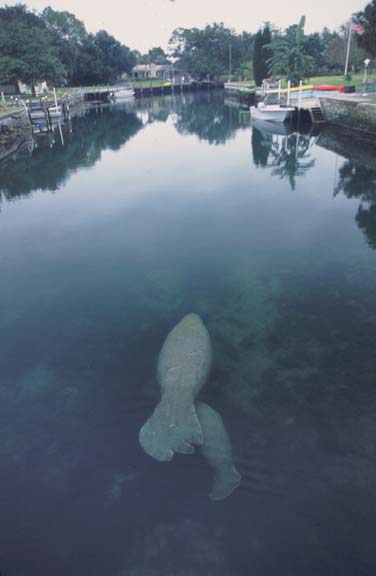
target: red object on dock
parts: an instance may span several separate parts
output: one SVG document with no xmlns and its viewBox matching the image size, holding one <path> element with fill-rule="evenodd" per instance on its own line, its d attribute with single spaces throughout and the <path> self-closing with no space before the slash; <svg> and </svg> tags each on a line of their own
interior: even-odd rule
<svg viewBox="0 0 376 576">
<path fill-rule="evenodd" d="M 314 86 L 314 90 L 321 91 L 338 91 L 341 89 L 337 86 L 333 85 L 316 85 L 318 86 Z"/>
</svg>

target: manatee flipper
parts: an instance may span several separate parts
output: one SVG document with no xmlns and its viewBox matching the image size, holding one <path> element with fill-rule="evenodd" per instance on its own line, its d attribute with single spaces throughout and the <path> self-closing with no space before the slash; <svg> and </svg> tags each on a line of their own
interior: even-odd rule
<svg viewBox="0 0 376 576">
<path fill-rule="evenodd" d="M 230 439 L 221 417 L 216 411 L 206 404 L 202 402 L 196 402 L 195 405 L 198 418 L 201 424 L 204 436 L 204 444 L 200 446 L 199 450 L 206 460 L 213 471 L 213 485 L 209 497 L 213 500 L 222 500 L 231 494 L 237 487 L 241 480 L 241 476 L 234 466 L 232 460 L 232 451 Z"/>
<path fill-rule="evenodd" d="M 202 429 L 195 410 L 192 400 L 187 397 L 186 402 L 184 400 L 184 395 L 182 395 L 177 403 L 168 401 L 166 397 L 158 404 L 151 416 L 140 430 L 139 439 L 141 445 L 147 454 L 160 461 L 168 461 L 172 459 L 174 452 L 189 454 L 195 453 L 193 445 L 202 445 L 204 440 Z"/>
<path fill-rule="evenodd" d="M 194 446 L 193 446 L 190 444 L 185 442 L 181 445 L 180 445 L 176 448 L 176 452 L 178 453 L 185 454 L 193 454 L 195 451 Z"/>
<path fill-rule="evenodd" d="M 218 469 L 214 475 L 212 488 L 209 494 L 209 498 L 214 501 L 222 500 L 228 497 L 239 485 L 241 480 L 241 476 L 233 465 L 230 468 L 220 472 L 219 473 Z"/>
</svg>

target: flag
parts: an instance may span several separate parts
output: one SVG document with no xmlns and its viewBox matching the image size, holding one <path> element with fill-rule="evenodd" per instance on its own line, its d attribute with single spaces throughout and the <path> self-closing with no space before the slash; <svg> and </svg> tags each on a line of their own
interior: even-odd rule
<svg viewBox="0 0 376 576">
<path fill-rule="evenodd" d="M 365 31 L 365 29 L 364 27 L 359 20 L 355 15 L 352 16 L 351 25 L 351 30 L 355 31 L 358 35 L 362 35 Z"/>
</svg>

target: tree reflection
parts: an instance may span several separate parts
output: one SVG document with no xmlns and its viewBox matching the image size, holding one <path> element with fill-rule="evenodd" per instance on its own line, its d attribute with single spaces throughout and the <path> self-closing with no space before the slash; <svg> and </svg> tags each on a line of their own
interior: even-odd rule
<svg viewBox="0 0 376 576">
<path fill-rule="evenodd" d="M 30 193 L 34 190 L 44 190 L 55 191 L 68 180 L 71 174 L 81 167 L 93 166 L 100 158 L 102 151 L 106 149 L 117 150 L 143 127 L 142 123 L 135 113 L 122 110 L 102 109 L 98 111 L 92 110 L 87 117 L 77 117 L 72 120 L 72 131 L 67 126 L 63 127 L 63 140 L 50 134 L 39 136 L 35 139 L 36 144 L 31 154 L 22 154 L 11 159 L 6 164 L 1 170 L 0 185 L 0 201 L 4 198 L 8 200 Z"/>
<path fill-rule="evenodd" d="M 266 167 L 268 163 L 268 159 L 273 145 L 273 139 L 271 134 L 266 134 L 255 128 L 252 128 L 252 148 L 253 158 L 254 164 L 258 167 Z"/>
<path fill-rule="evenodd" d="M 61 139 L 56 129 L 56 135 L 50 134 L 38 135 L 26 146 L 18 143 L 14 148 L 14 152 L 3 150 L 4 161 L 1 166 L 0 189 L 0 202 L 31 193 L 34 190 L 44 190 L 55 191 L 68 180 L 73 172 L 82 167 L 92 166 L 100 159 L 102 151 L 106 149 L 117 150 L 146 125 L 156 122 L 165 122 L 171 117 L 177 132 L 184 134 L 196 134 L 200 140 L 205 140 L 212 144 L 221 144 L 233 137 L 239 128 L 244 128 L 239 114 L 223 106 L 223 94 L 217 93 L 200 92 L 195 94 L 175 94 L 138 100 L 126 106 L 115 106 L 111 108 L 102 105 L 95 109 L 90 109 L 85 115 L 72 119 L 71 131 L 67 125 L 63 126 Z"/>
<path fill-rule="evenodd" d="M 368 244 L 374 249 L 376 249 L 376 170 L 370 168 L 366 166 L 350 160 L 347 160 L 343 166 L 339 169 L 339 179 L 334 191 L 334 196 L 342 191 L 347 198 L 358 198 L 360 202 L 356 216 L 356 221 L 359 227 L 366 236 Z"/>
<path fill-rule="evenodd" d="M 305 175 L 315 164 L 315 159 L 312 158 L 309 151 L 313 140 L 310 136 L 296 132 L 288 134 L 289 127 L 284 125 L 273 125 L 272 123 L 262 122 L 262 128 L 260 123 L 256 126 L 256 122 L 252 128 L 252 150 L 254 165 L 262 167 L 268 167 L 272 168 L 271 173 L 274 176 L 278 176 L 282 179 L 287 178 L 293 191 L 296 185 L 296 177 Z"/>
<path fill-rule="evenodd" d="M 178 132 L 182 134 L 196 134 L 200 140 L 205 140 L 214 145 L 224 144 L 228 140 L 234 137 L 236 132 L 241 128 L 246 128 L 241 121 L 239 113 L 231 108 L 224 106 L 223 94 L 219 93 L 203 92 L 201 93 L 184 95 L 182 98 L 176 99 L 174 109 L 174 124 Z"/>
<path fill-rule="evenodd" d="M 308 152 L 310 147 L 310 137 L 299 134 L 292 134 L 283 138 L 281 144 L 277 149 L 274 145 L 271 150 L 273 171 L 272 169 L 272 175 L 278 175 L 281 179 L 288 178 L 292 190 L 295 190 L 296 184 L 296 177 L 305 175 L 307 171 L 315 165 L 315 161 Z"/>
</svg>

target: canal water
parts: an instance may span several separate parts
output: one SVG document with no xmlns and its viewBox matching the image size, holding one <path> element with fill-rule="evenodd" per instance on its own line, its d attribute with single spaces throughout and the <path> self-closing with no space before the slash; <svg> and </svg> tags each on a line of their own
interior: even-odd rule
<svg viewBox="0 0 376 576">
<path fill-rule="evenodd" d="M 126 106 L 93 109 L 52 134 L 38 136 L 0 167 L 0 574 L 6 576 L 375 576 L 376 570 L 376 161 L 375 144 L 336 130 L 313 131 L 250 124 L 249 113 L 225 102 L 221 92 L 142 100 Z M 213 353 L 212 368 L 198 399 L 212 408 L 220 430 L 211 434 L 212 461 L 204 450 L 160 462 L 145 453 L 139 442 L 139 432 L 161 398 L 156 373 L 158 354 L 169 331 L 190 312 L 200 315 L 210 334 Z M 241 478 L 239 486 L 220 500 L 211 499 L 213 483 L 224 481 L 233 464 Z"/>
</svg>

